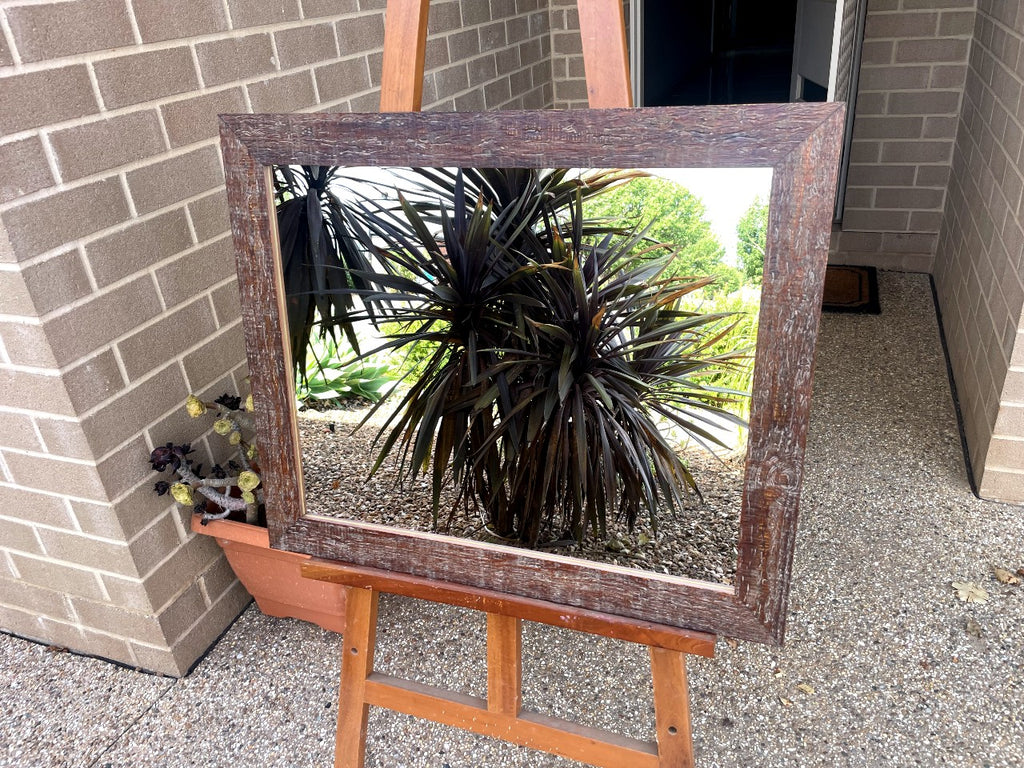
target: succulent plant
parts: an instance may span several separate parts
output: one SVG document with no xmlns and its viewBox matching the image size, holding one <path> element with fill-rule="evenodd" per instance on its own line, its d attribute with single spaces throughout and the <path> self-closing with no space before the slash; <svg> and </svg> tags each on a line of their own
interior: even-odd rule
<svg viewBox="0 0 1024 768">
<path fill-rule="evenodd" d="M 186 399 L 185 410 L 191 418 L 214 417 L 213 432 L 226 438 L 229 444 L 240 448 L 237 460 L 229 462 L 227 470 L 218 463 L 204 473 L 202 465 L 194 463 L 190 456 L 194 452 L 190 444 L 177 445 L 170 442 L 156 448 L 150 454 L 150 464 L 157 472 L 172 471 L 178 478 L 174 483 L 162 479 L 154 484 L 154 491 L 159 495 L 170 494 L 181 506 L 192 507 L 197 514 L 202 514 L 202 524 L 234 514 L 243 515 L 245 522 L 257 524 L 262 503 L 261 479 L 253 463 L 258 456 L 255 441 L 245 439 L 244 434 L 253 434 L 251 395 L 244 399 L 236 395 L 224 394 L 210 404 L 193 394 Z"/>
</svg>

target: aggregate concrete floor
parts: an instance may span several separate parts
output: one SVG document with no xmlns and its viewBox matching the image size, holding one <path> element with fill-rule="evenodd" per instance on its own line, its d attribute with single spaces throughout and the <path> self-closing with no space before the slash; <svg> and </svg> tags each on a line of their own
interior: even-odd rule
<svg viewBox="0 0 1024 768">
<path fill-rule="evenodd" d="M 881 316 L 827 315 L 823 319 L 786 646 L 780 649 L 719 641 L 716 658 L 689 662 L 697 766 L 1024 766 L 1024 587 L 999 584 L 990 566 L 1024 567 L 1024 508 L 979 501 L 967 483 L 928 281 L 924 276 L 882 273 Z M 153 677 L 0 634 L 0 766 L 34 767 L 207 766 L 331 766 L 339 661 L 339 637 L 297 621 L 266 618 L 251 606 L 187 679 Z M 528 624 L 525 640 L 525 698 L 535 708 L 645 738 L 651 737 L 653 713 L 646 650 L 638 646 Z M 394 598 L 382 602 L 379 667 L 474 693 L 484 688 L 483 617 Z M 371 712 L 367 767 L 571 766 L 576 763 L 393 714 Z M 991 593 L 988 603 L 958 601 L 952 581 L 974 581 Z"/>
</svg>

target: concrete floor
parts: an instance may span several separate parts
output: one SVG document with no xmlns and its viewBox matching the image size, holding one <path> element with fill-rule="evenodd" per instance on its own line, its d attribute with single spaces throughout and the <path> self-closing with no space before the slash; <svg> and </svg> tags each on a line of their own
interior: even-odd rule
<svg viewBox="0 0 1024 768">
<path fill-rule="evenodd" d="M 720 641 L 716 658 L 689 663 L 697 766 L 1024 766 L 1024 586 L 1002 586 L 992 577 L 991 564 L 1014 570 L 1024 565 L 1024 509 L 979 501 L 968 487 L 927 277 L 882 273 L 880 316 L 826 315 L 823 319 L 786 646 L 781 649 Z M 0 634 L 0 766 L 324 766 L 331 765 L 339 667 L 339 637 L 296 621 L 267 618 L 251 606 L 187 679 L 160 679 Z M 634 645 L 529 624 L 525 639 L 525 698 L 535 708 L 648 739 L 653 716 L 646 650 Z M 392 598 L 382 602 L 378 660 L 383 669 L 474 693 L 485 687 L 482 616 Z M 570 766 L 571 762 L 390 713 L 372 711 L 366 765 L 391 767 Z M 987 603 L 961 603 L 950 582 L 975 581 L 991 593 Z"/>
</svg>

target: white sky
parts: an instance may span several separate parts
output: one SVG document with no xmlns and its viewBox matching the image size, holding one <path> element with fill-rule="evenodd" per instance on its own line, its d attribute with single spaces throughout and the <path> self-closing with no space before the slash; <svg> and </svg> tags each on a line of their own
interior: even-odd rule
<svg viewBox="0 0 1024 768">
<path fill-rule="evenodd" d="M 662 168 L 645 170 L 651 173 L 677 182 L 701 199 L 705 205 L 707 218 L 727 253 L 727 261 L 736 266 L 736 227 L 743 214 L 749 207 L 755 197 L 759 196 L 765 201 L 769 199 L 772 171 L 768 168 Z M 389 180 L 392 169 L 360 168 L 347 170 L 352 175 L 375 181 Z"/>
<path fill-rule="evenodd" d="M 770 168 L 663 168 L 659 169 L 645 169 L 650 173 L 672 180 L 682 185 L 704 202 L 707 217 L 713 230 L 726 250 L 729 263 L 736 265 L 736 227 L 741 217 L 749 207 L 755 197 L 760 196 L 765 203 L 769 200 L 772 172 Z"/>
</svg>

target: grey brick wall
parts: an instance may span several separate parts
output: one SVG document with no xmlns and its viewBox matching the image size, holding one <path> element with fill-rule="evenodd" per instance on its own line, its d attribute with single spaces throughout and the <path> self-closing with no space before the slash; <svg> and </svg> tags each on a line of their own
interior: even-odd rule
<svg viewBox="0 0 1024 768">
<path fill-rule="evenodd" d="M 145 458 L 152 446 L 171 440 L 205 443 L 181 408 L 188 391 L 214 396 L 241 387 L 244 356 L 215 115 L 235 111 L 374 111 L 378 110 L 384 0 L 160 0 L 13 1 L 0 4 L 0 366 L 0 629 L 169 674 L 182 674 L 248 600 L 210 539 L 192 535 L 182 513 L 150 491 L 153 478 Z M 548 7 L 541 0 L 431 2 L 424 100 L 427 109 L 543 108 L 553 104 Z"/>
<path fill-rule="evenodd" d="M 582 52 L 582 44 L 579 28 L 579 19 L 575 0 L 551 0 L 550 9 L 551 51 L 551 67 L 553 72 L 555 105 L 558 108 L 584 108 L 588 106 L 587 91 Z"/>
<path fill-rule="evenodd" d="M 1024 12 L 1019 3 L 979 0 L 963 103 L 952 161 L 952 172 L 934 272 L 975 473 L 983 497 L 1024 503 L 1024 242 L 1024 106 L 1021 101 L 1024 78 L 1020 64 L 1024 45 Z"/>
<path fill-rule="evenodd" d="M 869 0 L 868 4 L 847 185 L 841 230 L 834 234 L 832 261 L 836 263 L 863 263 L 911 271 L 931 272 L 942 218 L 973 26 L 974 0 Z"/>
<path fill-rule="evenodd" d="M 562 109 L 585 108 L 589 106 L 578 14 L 576 0 L 550 0 L 548 4 L 550 35 L 550 66 L 554 83 L 554 107 Z M 630 0 L 622 0 L 627 40 L 629 40 Z"/>
</svg>

